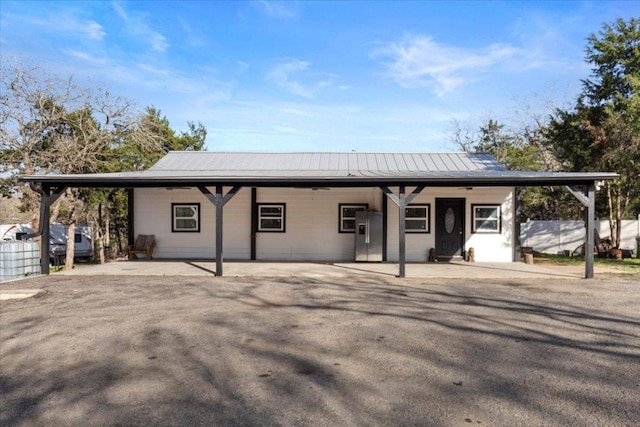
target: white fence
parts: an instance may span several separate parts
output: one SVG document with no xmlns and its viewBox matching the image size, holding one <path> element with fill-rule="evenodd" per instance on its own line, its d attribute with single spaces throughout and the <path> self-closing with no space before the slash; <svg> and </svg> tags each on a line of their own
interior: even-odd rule
<svg viewBox="0 0 640 427">
<path fill-rule="evenodd" d="M 40 250 L 38 242 L 30 241 L 2 241 L 0 244 L 0 282 L 24 277 L 40 273 Z"/>
<path fill-rule="evenodd" d="M 522 246 L 527 247 L 532 247 L 535 251 L 552 254 L 556 254 L 560 251 L 567 250 L 571 252 L 575 249 L 584 244 L 586 232 L 583 221 L 530 221 L 521 224 L 521 232 L 520 237 Z M 636 253 L 636 237 L 640 232 L 638 228 L 640 226 L 639 221 L 633 220 L 622 220 L 621 243 L 620 248 L 632 250 Z M 611 236 L 608 220 L 596 220 L 596 229 L 598 229 L 601 238 L 606 238 Z"/>
</svg>

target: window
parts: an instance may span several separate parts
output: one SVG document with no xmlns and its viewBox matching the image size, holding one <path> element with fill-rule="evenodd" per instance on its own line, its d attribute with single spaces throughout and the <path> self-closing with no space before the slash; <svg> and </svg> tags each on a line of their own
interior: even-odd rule
<svg viewBox="0 0 640 427">
<path fill-rule="evenodd" d="M 200 203 L 172 203 L 172 232 L 200 232 Z"/>
<path fill-rule="evenodd" d="M 285 232 L 285 215 L 286 205 L 282 202 L 277 204 L 258 204 L 258 231 L 265 232 Z"/>
<path fill-rule="evenodd" d="M 430 204 L 413 204 L 405 207 L 405 229 L 407 233 L 430 233 Z"/>
<path fill-rule="evenodd" d="M 473 218 L 472 219 L 472 231 L 475 233 L 501 233 L 501 222 L 500 205 L 472 205 Z"/>
<path fill-rule="evenodd" d="M 361 211 L 366 211 L 368 208 L 368 204 L 339 204 L 339 233 L 355 233 L 355 220 L 356 212 Z"/>
</svg>

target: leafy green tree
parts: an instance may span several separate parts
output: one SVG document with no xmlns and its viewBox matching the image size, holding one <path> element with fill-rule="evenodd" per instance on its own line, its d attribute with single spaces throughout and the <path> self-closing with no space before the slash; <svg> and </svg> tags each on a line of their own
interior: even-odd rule
<svg viewBox="0 0 640 427">
<path fill-rule="evenodd" d="M 459 147 L 465 151 L 488 152 L 510 170 L 523 171 L 539 171 L 549 168 L 545 159 L 546 152 L 541 142 L 543 138 L 542 129 L 537 125 L 526 125 L 523 129 L 515 130 L 509 130 L 502 124 L 491 118 L 476 131 L 467 131 L 457 130 L 456 136 Z M 580 218 L 581 206 L 571 195 L 562 188 L 552 187 L 525 187 L 520 190 L 521 214 L 520 221 L 531 219 L 544 220 L 555 219 Z"/>
<path fill-rule="evenodd" d="M 203 151 L 207 133 L 205 127 L 201 124 L 188 123 L 188 131 L 177 132 L 171 128 L 169 120 L 157 109 L 153 107 L 147 107 L 144 113 L 138 116 L 133 127 L 122 132 L 118 136 L 119 144 L 114 144 L 109 152 L 105 153 L 100 172 L 138 171 L 147 169 L 170 151 Z M 100 200 L 105 210 L 104 220 L 109 222 L 115 242 L 121 253 L 126 246 L 127 213 L 126 192 L 121 189 L 98 190 L 103 196 Z"/>
<path fill-rule="evenodd" d="M 144 114 L 139 116 L 134 129 L 122 138 L 124 143 L 115 148 L 112 153 L 112 160 L 116 165 L 107 165 L 109 171 L 132 170 L 143 170 L 148 168 L 170 151 L 198 151 L 203 150 L 207 133 L 205 127 L 201 124 L 196 125 L 188 121 L 189 132 L 177 132 L 171 128 L 169 121 L 166 117 L 161 115 L 161 111 L 153 107 L 147 107 Z"/>
<path fill-rule="evenodd" d="M 605 189 L 597 199 L 597 212 L 609 218 L 612 241 L 617 248 L 620 241 L 620 221 L 629 216 L 640 207 L 640 183 L 638 177 L 640 167 L 640 19 L 633 18 L 628 21 L 619 18 L 613 25 L 605 24 L 598 35 L 593 34 L 589 37 L 586 52 L 586 61 L 591 64 L 591 76 L 583 81 L 583 91 L 571 111 L 557 110 L 551 120 L 547 134 L 547 146 L 552 150 L 564 169 L 571 171 L 612 171 L 620 174 L 620 179 L 605 183 Z"/>
</svg>

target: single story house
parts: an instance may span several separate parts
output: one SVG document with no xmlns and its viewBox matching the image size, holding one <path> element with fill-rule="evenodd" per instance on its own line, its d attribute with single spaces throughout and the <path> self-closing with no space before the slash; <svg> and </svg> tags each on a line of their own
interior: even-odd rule
<svg viewBox="0 0 640 427">
<path fill-rule="evenodd" d="M 593 221 L 594 192 L 597 181 L 616 178 L 616 174 L 602 173 L 523 172 L 509 171 L 488 153 L 350 153 L 200 152 L 170 152 L 147 171 L 105 174 L 27 176 L 23 178 L 42 193 L 42 224 L 47 224 L 49 207 L 65 187 L 123 187 L 129 189 L 130 241 L 138 234 L 154 234 L 155 241 L 154 257 L 172 259 L 216 259 L 218 275 L 222 275 L 223 258 L 240 260 L 389 261 L 399 263 L 399 276 L 404 277 L 405 262 L 426 262 L 430 255 L 440 261 L 465 258 L 473 247 L 475 261 L 508 262 L 519 261 L 518 187 L 550 184 L 566 186 L 588 208 L 590 221 Z M 586 277 L 592 277 L 592 259 L 587 258 Z"/>
</svg>

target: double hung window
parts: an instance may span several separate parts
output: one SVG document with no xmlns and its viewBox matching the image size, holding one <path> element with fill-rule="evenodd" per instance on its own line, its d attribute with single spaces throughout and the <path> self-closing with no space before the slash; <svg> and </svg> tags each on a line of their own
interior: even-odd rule
<svg viewBox="0 0 640 427">
<path fill-rule="evenodd" d="M 200 203 L 172 203 L 172 232 L 200 232 Z"/>
<path fill-rule="evenodd" d="M 355 233 L 355 220 L 356 212 L 361 211 L 366 211 L 368 208 L 368 204 L 339 204 L 339 233 Z"/>
<path fill-rule="evenodd" d="M 285 218 L 286 204 L 282 203 L 276 203 L 272 204 L 258 204 L 258 231 L 265 232 L 285 232 Z"/>
<path fill-rule="evenodd" d="M 500 205 L 472 205 L 472 212 L 473 216 L 472 221 L 472 231 L 475 233 L 501 233 L 501 222 Z"/>
<path fill-rule="evenodd" d="M 430 233 L 430 204 L 413 204 L 407 206 L 405 209 L 405 229 L 407 233 Z"/>
</svg>

